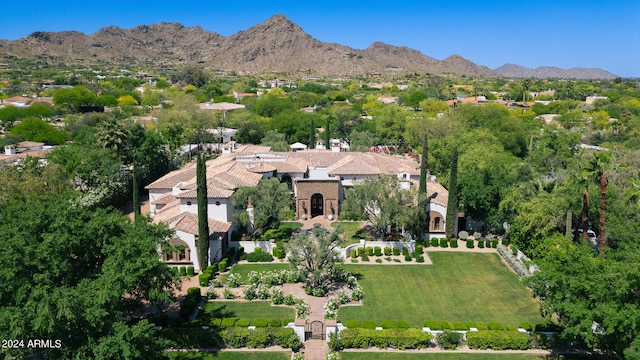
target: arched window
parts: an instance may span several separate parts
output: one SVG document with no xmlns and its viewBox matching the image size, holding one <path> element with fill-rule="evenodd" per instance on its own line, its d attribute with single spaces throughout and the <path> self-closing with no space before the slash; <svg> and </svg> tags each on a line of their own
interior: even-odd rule
<svg viewBox="0 0 640 360">
<path fill-rule="evenodd" d="M 440 230 L 440 225 L 441 219 L 439 217 L 435 217 L 434 220 L 434 230 L 436 231 Z"/>
<path fill-rule="evenodd" d="M 174 237 L 173 239 L 169 240 L 169 244 L 173 248 L 170 250 L 163 251 L 163 260 L 166 262 L 180 262 L 189 263 L 191 262 L 190 255 L 190 250 L 188 245 L 183 241 Z"/>
</svg>

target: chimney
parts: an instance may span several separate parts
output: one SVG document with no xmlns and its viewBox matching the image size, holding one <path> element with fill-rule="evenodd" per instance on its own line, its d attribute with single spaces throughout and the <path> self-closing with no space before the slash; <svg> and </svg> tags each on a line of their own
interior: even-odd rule
<svg viewBox="0 0 640 360">
<path fill-rule="evenodd" d="M 16 146 L 14 145 L 6 145 L 5 148 L 5 155 L 16 155 Z"/>
</svg>

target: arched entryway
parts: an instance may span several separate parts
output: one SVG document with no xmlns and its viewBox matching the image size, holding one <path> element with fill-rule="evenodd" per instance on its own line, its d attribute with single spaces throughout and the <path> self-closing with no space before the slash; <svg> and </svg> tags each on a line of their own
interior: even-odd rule
<svg viewBox="0 0 640 360">
<path fill-rule="evenodd" d="M 324 214 L 324 207 L 323 209 L 324 202 L 323 195 L 318 193 L 316 193 L 312 195 L 311 200 L 311 217 L 315 217 Z"/>
</svg>

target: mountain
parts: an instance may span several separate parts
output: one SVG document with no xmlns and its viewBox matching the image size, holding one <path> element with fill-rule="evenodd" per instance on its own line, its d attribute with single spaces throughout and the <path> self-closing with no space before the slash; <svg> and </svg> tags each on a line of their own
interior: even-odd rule
<svg viewBox="0 0 640 360">
<path fill-rule="evenodd" d="M 533 77 L 510 71 L 507 75 L 476 64 L 455 54 L 443 60 L 431 58 L 414 49 L 375 42 L 365 49 L 361 50 L 335 43 L 328 43 L 317 40 L 283 15 L 274 15 L 262 23 L 227 37 L 197 27 L 186 27 L 178 23 L 159 23 L 127 29 L 110 26 L 88 35 L 75 31 L 49 32 L 39 31 L 14 41 L 0 40 L 0 56 L 11 56 L 33 60 L 66 62 L 73 61 L 86 64 L 97 63 L 120 65 L 171 66 L 194 64 L 250 75 L 273 72 L 283 72 L 316 76 L 356 76 L 370 74 L 395 75 L 425 73 L 462 76 L 487 77 L 511 76 L 516 77 Z M 581 69 L 570 69 L 571 77 L 582 78 Z"/>
<path fill-rule="evenodd" d="M 556 67 L 544 66 L 533 69 L 518 65 L 512 64 L 506 64 L 493 70 L 504 77 L 517 78 L 554 78 L 577 79 L 614 79 L 618 76 L 607 71 L 597 68 L 576 68 L 564 69 Z"/>
</svg>

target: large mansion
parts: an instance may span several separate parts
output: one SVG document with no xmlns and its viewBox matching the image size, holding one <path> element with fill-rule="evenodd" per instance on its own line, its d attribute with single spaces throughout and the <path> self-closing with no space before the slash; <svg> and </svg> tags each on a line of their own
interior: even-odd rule
<svg viewBox="0 0 640 360">
<path fill-rule="evenodd" d="M 229 249 L 231 234 L 239 228 L 233 222 L 234 207 L 230 199 L 237 188 L 257 185 L 261 178 L 277 177 L 281 183 L 286 183 L 295 199 L 295 212 L 297 220 L 305 220 L 317 217 L 333 220 L 339 216 L 344 198 L 344 190 L 367 178 L 384 174 L 396 176 L 401 187 L 407 189 L 417 186 L 419 179 L 419 163 L 409 158 L 371 152 L 340 152 L 328 150 L 308 150 L 292 152 L 271 152 L 269 147 L 250 145 L 234 146 L 217 158 L 206 162 L 208 210 L 210 237 L 210 261 L 215 262 Z M 163 254 L 163 261 L 173 265 L 194 265 L 196 270 L 201 269 L 197 257 L 198 226 L 196 180 L 196 165 L 191 163 L 181 169 L 172 172 L 145 187 L 149 190 L 150 212 L 155 221 L 165 223 L 176 232 L 170 243 L 179 249 L 177 253 Z M 448 194 L 445 188 L 434 182 L 428 182 L 428 191 L 432 198 L 429 205 L 430 221 L 429 237 L 444 237 L 444 224 Z"/>
</svg>

